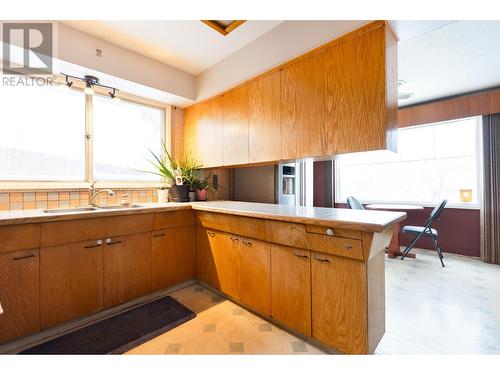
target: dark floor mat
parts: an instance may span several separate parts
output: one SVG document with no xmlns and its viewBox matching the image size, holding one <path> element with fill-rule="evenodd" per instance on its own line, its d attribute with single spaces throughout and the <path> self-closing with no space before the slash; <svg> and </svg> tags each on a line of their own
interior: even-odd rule
<svg viewBox="0 0 500 375">
<path fill-rule="evenodd" d="M 153 338 L 195 317 L 195 313 L 168 295 L 167 297 L 154 301 L 91 325 L 23 351 L 19 354 L 120 354 Z"/>
</svg>

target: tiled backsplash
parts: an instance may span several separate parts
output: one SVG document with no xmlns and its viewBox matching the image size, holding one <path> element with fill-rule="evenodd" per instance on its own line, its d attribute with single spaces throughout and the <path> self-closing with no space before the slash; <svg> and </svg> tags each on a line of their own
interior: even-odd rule
<svg viewBox="0 0 500 375">
<path fill-rule="evenodd" d="M 74 191 L 48 191 L 26 192 L 12 192 L 0 193 L 0 210 L 22 210 L 35 209 L 58 208 L 84 206 L 89 204 L 89 192 L 86 190 L 76 190 Z M 157 202 L 157 194 L 156 189 L 149 189 L 147 190 L 114 190 L 116 194 L 112 197 L 102 193 L 97 200 L 97 204 L 101 206 L 119 204 L 122 199 L 124 194 L 128 194 L 128 202 L 135 203 Z"/>
</svg>

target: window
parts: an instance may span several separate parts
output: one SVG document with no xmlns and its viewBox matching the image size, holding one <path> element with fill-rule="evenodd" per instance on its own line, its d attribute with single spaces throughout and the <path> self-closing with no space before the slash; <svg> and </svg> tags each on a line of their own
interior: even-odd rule
<svg viewBox="0 0 500 375">
<path fill-rule="evenodd" d="M 472 206 L 478 205 L 478 150 L 480 117 L 399 129 L 398 134 L 398 153 L 379 151 L 342 155 L 338 157 L 335 164 L 336 174 L 336 200 L 343 203 L 349 195 L 355 196 L 363 201 L 380 202 L 410 202 L 426 204 L 434 203 L 447 198 L 450 204 L 463 204 L 465 195 L 471 191 L 471 202 L 467 203 Z"/>
<path fill-rule="evenodd" d="M 114 103 L 105 97 L 93 96 L 93 121 L 94 179 L 98 180 L 113 181 L 123 180 L 128 181 L 140 180 L 145 181 L 161 181 L 159 176 L 141 172 L 145 170 L 151 170 L 152 166 L 146 159 L 153 159 L 149 149 L 156 154 L 160 154 L 163 125 L 163 110 L 127 102 Z"/>
<path fill-rule="evenodd" d="M 0 99 L 2 106 L 0 113 L 0 181 L 31 181 L 46 182 L 69 181 L 82 183 L 92 180 L 109 182 L 152 183 L 160 181 L 160 177 L 142 171 L 153 169 L 147 160 L 152 158 L 149 149 L 157 154 L 162 152 L 161 141 L 165 135 L 164 108 L 133 103 L 128 101 L 117 102 L 111 101 L 109 97 L 96 95 L 86 98 L 82 91 L 75 89 L 64 91 L 55 86 L 0 86 Z M 86 112 L 91 114 L 89 123 L 86 127 Z"/>
<path fill-rule="evenodd" d="M 84 96 L 81 92 L 74 90 L 64 93 L 54 87 L 0 86 L 0 100 L 2 107 L 0 114 L 0 180 L 68 180 L 83 181 L 85 177 L 85 140 L 83 136 L 85 131 L 85 117 Z"/>
</svg>

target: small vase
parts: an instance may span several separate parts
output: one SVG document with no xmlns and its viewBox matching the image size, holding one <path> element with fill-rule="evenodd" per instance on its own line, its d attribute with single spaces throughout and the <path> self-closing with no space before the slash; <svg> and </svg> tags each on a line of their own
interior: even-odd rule
<svg viewBox="0 0 500 375">
<path fill-rule="evenodd" d="M 168 196 L 169 190 L 167 189 L 158 189 L 157 192 L 158 199 L 158 203 L 167 203 L 168 201 Z"/>
<path fill-rule="evenodd" d="M 195 190 L 196 196 L 196 200 L 199 201 L 206 201 L 207 199 L 207 191 L 206 189 L 202 189 L 202 190 L 197 189 Z"/>
</svg>

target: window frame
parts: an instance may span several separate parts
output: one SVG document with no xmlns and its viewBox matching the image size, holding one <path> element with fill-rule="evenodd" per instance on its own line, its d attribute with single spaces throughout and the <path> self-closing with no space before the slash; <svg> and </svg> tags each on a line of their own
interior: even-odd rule
<svg viewBox="0 0 500 375">
<path fill-rule="evenodd" d="M 443 124 L 463 120 L 474 119 L 476 122 L 476 160 L 477 174 L 476 178 L 477 202 L 473 203 L 459 202 L 452 202 L 447 204 L 445 208 L 468 209 L 472 209 L 477 210 L 481 208 L 482 194 L 482 178 L 481 174 L 482 168 L 482 127 L 481 116 L 473 116 L 469 117 L 461 118 L 438 122 L 404 127 L 407 128 L 413 128 L 424 127 Z M 434 207 L 438 202 L 417 201 L 383 200 L 363 200 L 362 204 L 397 204 L 420 205 L 426 207 Z M 340 195 L 341 183 L 337 167 L 335 169 L 335 181 L 335 203 L 342 204 L 347 204 L 346 199 L 339 199 Z M 334 164 L 336 159 L 334 158 Z"/>
<path fill-rule="evenodd" d="M 85 107 L 85 112 L 84 127 L 82 135 L 85 139 L 85 171 L 84 180 L 80 181 L 74 180 L 0 180 L 0 191 L 54 190 L 75 189 L 88 189 L 93 181 L 93 173 L 93 99 L 95 95 L 108 96 L 107 90 L 96 86 L 94 95 L 90 95 L 85 94 L 83 104 Z M 120 97 L 122 101 L 155 108 L 161 110 L 163 119 L 162 123 L 161 138 L 165 143 L 169 152 L 171 151 L 171 122 L 170 113 L 171 105 L 159 102 L 152 99 L 137 96 L 120 91 Z M 117 181 L 110 180 L 106 181 L 97 181 L 96 187 L 123 188 L 156 188 L 166 181 L 163 180 L 155 181 L 142 181 L 138 180 L 128 181 Z M 85 86 L 76 81 L 71 90 L 83 91 Z M 62 77 L 56 77 L 56 83 L 64 82 Z"/>
</svg>

